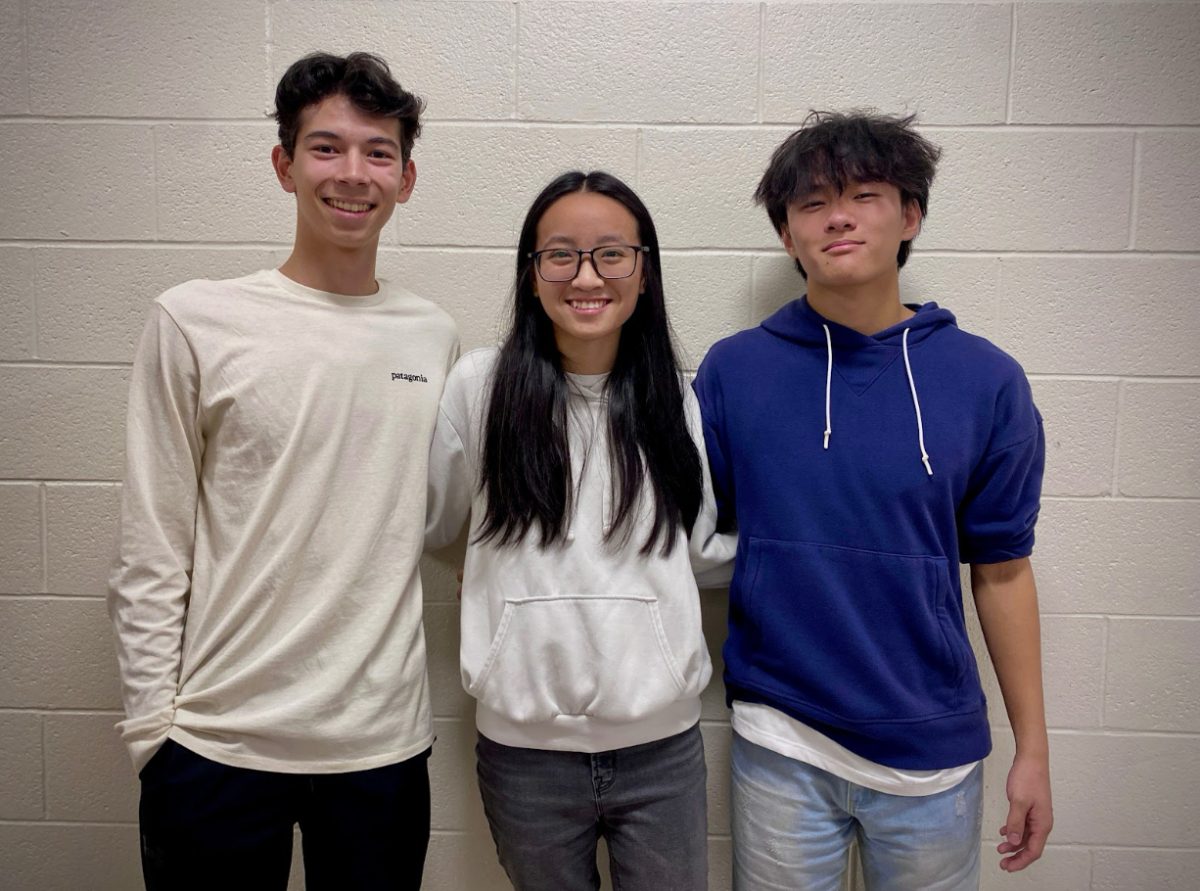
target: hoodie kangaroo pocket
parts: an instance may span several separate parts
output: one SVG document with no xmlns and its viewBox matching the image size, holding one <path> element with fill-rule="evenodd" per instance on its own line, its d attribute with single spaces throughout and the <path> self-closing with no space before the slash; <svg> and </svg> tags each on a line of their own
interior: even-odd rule
<svg viewBox="0 0 1200 891">
<path fill-rule="evenodd" d="M 953 625 L 947 607 L 950 591 L 946 558 L 892 554 L 802 542 L 750 540 L 750 582 L 745 605 L 756 646 L 746 657 L 766 684 L 845 723 L 917 720 L 959 710 L 967 657 L 962 647 L 951 643 L 961 636 Z"/>
<path fill-rule="evenodd" d="M 533 597 L 507 600 L 495 635 L 477 679 L 467 691 L 491 709 L 516 722 L 545 722 L 561 715 L 596 717 L 614 721 L 633 721 L 651 715 L 680 698 L 686 686 L 664 630 L 657 601 L 651 596 L 623 596 Z"/>
</svg>

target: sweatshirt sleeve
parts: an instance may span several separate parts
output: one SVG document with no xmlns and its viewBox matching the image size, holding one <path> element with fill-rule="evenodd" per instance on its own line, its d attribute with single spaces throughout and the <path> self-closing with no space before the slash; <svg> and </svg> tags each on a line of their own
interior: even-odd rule
<svg viewBox="0 0 1200 891">
<path fill-rule="evenodd" d="M 1002 392 L 994 421 L 992 443 L 972 474 L 967 493 L 959 512 L 960 560 L 965 563 L 995 563 L 1027 556 L 1033 551 L 1035 525 L 1038 517 L 1045 457 L 1045 443 L 1042 419 L 1033 402 L 1029 385 L 1023 374 Z"/>
<path fill-rule="evenodd" d="M 700 588 L 714 588 L 727 586 L 731 580 L 737 541 L 737 530 L 717 532 L 718 510 L 710 470 L 705 455 L 705 440 L 699 404 L 694 393 L 689 390 L 685 392 L 685 409 L 688 428 L 701 458 L 703 485 L 702 501 L 689 541 L 689 550 L 693 572 Z"/>
<path fill-rule="evenodd" d="M 142 336 L 132 374 L 127 417 L 126 470 L 122 498 L 118 554 L 109 583 L 108 610 L 115 627 L 119 669 L 127 718 L 117 726 L 139 771 L 165 739 L 172 722 L 179 673 L 185 616 L 192 572 L 198 485 L 204 445 L 198 421 L 199 372 L 192 350 L 176 323 L 160 304 L 155 304 Z"/>
<path fill-rule="evenodd" d="M 425 543 L 427 550 L 444 547 L 456 539 L 469 515 L 473 491 L 474 476 L 468 451 L 471 411 L 467 392 L 473 379 L 466 374 L 465 364 L 472 360 L 468 355 L 458 362 L 448 377 L 441 401 L 429 459 Z"/>
<path fill-rule="evenodd" d="M 697 400 L 702 421 L 703 439 L 717 513 L 717 528 L 722 532 L 736 530 L 736 519 L 733 482 L 720 431 L 722 424 L 722 400 L 715 374 L 712 369 L 711 352 L 701 365 L 693 384 L 693 390 Z"/>
</svg>

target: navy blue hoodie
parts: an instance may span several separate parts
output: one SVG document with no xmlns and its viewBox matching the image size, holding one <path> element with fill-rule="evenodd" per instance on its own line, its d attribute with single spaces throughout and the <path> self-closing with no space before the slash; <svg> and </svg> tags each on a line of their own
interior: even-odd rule
<svg viewBox="0 0 1200 891">
<path fill-rule="evenodd" d="M 801 298 L 786 305 L 761 325 L 716 343 L 705 358 L 695 382 L 722 523 L 738 525 L 739 547 L 730 594 L 729 635 L 724 651 L 727 698 L 767 704 L 809 725 L 868 760 L 897 768 L 938 770 L 982 759 L 991 750 L 986 707 L 964 621 L 958 562 L 993 563 L 1031 554 L 1044 462 L 1042 423 L 1021 366 L 990 342 L 957 329 L 952 313 L 927 302 L 909 319 L 870 337 L 822 318 Z"/>
</svg>

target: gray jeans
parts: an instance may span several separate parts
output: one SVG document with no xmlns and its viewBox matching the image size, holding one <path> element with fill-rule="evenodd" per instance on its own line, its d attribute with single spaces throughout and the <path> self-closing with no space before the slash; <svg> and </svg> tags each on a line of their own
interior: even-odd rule
<svg viewBox="0 0 1200 891">
<path fill-rule="evenodd" d="M 707 887 L 706 817 L 706 769 L 699 725 L 674 736 L 645 744 L 594 754 L 517 748 L 501 745 L 480 735 L 476 746 L 478 778 L 483 804 L 502 865 L 517 891 L 594 891 L 601 886 L 595 859 L 599 837 L 606 839 L 613 891 L 704 891 Z"/>
</svg>

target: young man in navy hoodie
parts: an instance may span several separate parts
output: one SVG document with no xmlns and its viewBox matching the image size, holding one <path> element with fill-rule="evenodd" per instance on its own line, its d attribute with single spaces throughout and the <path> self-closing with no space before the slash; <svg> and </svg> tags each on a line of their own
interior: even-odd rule
<svg viewBox="0 0 1200 891">
<path fill-rule="evenodd" d="M 1006 785 L 1010 805 L 998 848 L 1002 870 L 1019 871 L 1041 856 L 1052 821 L 1036 591 L 1030 561 L 1044 460 L 1043 428 L 1022 368 L 990 342 L 957 329 L 953 314 L 934 303 L 901 304 L 898 276 L 922 223 L 940 150 L 912 130 L 913 118 L 815 113 L 777 149 L 756 193 L 809 289 L 758 326 L 721 341 L 708 353 L 695 381 L 723 524 L 738 527 L 739 545 L 730 599 L 725 681 L 733 712 L 734 887 L 738 889 L 837 889 L 845 869 L 848 842 L 857 837 L 868 888 L 895 891 L 978 888 L 980 860 L 982 761 L 991 748 L 985 701 L 964 622 L 958 563 L 969 563 L 976 606 L 1015 737 L 1017 751 Z"/>
</svg>

